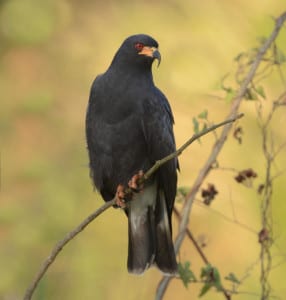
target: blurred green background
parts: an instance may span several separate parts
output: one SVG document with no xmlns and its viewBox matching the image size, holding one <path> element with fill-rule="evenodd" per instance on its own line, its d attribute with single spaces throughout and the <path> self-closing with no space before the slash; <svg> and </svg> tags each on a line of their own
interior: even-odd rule
<svg viewBox="0 0 286 300">
<path fill-rule="evenodd" d="M 169 99 L 176 119 L 175 132 L 178 146 L 193 134 L 192 118 L 205 109 L 209 110 L 209 118 L 215 122 L 223 120 L 231 104 L 210 96 L 223 75 L 234 68 L 233 58 L 239 53 L 257 45 L 257 38 L 268 35 L 273 27 L 273 16 L 278 16 L 285 8 L 285 1 L 247 0 L 229 1 L 171 1 L 111 1 L 1 0 L 0 5 L 0 84 L 1 99 L 0 120 L 1 179 L 0 224 L 0 299 L 7 300 L 21 299 L 26 288 L 55 243 L 104 202 L 93 190 L 89 176 L 84 130 L 85 114 L 91 83 L 97 74 L 105 71 L 123 39 L 134 33 L 148 33 L 159 41 L 162 58 L 161 66 L 153 72 L 156 83 Z M 127 247 L 127 225 L 125 215 L 118 210 L 110 209 L 96 220 L 63 250 L 38 287 L 34 299 L 153 299 L 156 287 L 161 277 L 160 272 L 153 268 L 140 277 L 129 275 L 126 269 Z M 210 210 L 195 204 L 192 211 L 191 228 L 195 236 L 207 238 L 206 255 L 213 264 L 219 268 L 223 276 L 233 272 L 240 278 L 249 273 L 240 290 L 259 295 L 259 265 L 255 263 L 260 255 L 257 235 L 218 215 L 213 209 L 233 219 L 232 202 L 237 220 L 258 232 L 261 228 L 259 218 L 260 201 L 255 192 L 235 183 L 232 173 L 216 171 L 206 180 L 216 184 L 219 193 Z M 265 166 L 260 145 L 261 139 L 255 118 L 255 102 L 245 102 L 241 109 L 247 116 L 239 123 L 244 129 L 244 141 L 242 145 L 231 139 L 219 158 L 221 165 L 241 169 L 252 167 L 258 174 L 257 183 L 262 181 Z M 284 173 L 275 182 L 273 199 L 274 233 L 276 240 L 273 252 L 275 264 L 285 257 L 286 239 L 285 235 L 286 191 Z M 210 135 L 186 151 L 181 158 L 180 186 L 190 186 L 209 153 L 214 137 Z M 191 285 L 187 291 L 179 280 L 172 280 L 165 299 L 196 299 L 200 288 L 198 284 Z M 285 275 L 285 263 L 275 268 L 270 276 L 274 294 L 282 299 L 286 296 Z M 198 275 L 202 263 L 190 242 L 186 241 L 178 257 L 183 261 L 190 260 L 194 270 Z M 273 131 L 277 144 L 285 140 L 285 112 L 276 115 Z M 269 101 L 284 89 L 274 76 L 265 88 Z M 286 163 L 285 150 L 279 157 L 274 170 L 282 170 Z M 286 52 L 286 33 L 284 28 L 279 38 L 279 44 Z M 210 291 L 204 299 L 223 299 L 222 295 Z M 233 299 L 258 299 L 256 295 L 240 294 Z"/>
</svg>

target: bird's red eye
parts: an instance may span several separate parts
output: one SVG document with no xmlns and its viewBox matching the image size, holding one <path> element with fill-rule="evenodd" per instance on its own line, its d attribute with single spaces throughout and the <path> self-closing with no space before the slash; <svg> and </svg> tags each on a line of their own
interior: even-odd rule
<svg viewBox="0 0 286 300">
<path fill-rule="evenodd" d="M 143 43 L 138 42 L 136 43 L 135 44 L 135 49 L 139 51 L 141 51 L 143 49 L 144 45 Z"/>
</svg>

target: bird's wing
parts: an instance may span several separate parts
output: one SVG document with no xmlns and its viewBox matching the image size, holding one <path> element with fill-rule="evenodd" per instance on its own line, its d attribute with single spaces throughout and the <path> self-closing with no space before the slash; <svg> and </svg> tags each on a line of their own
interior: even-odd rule
<svg viewBox="0 0 286 300">
<path fill-rule="evenodd" d="M 111 146 L 109 143 L 105 143 L 104 134 L 106 133 L 102 129 L 102 122 L 99 116 L 103 108 L 102 95 L 102 87 L 100 81 L 102 75 L 98 75 L 94 81 L 91 87 L 90 95 L 87 109 L 86 118 L 86 138 L 89 157 L 90 165 L 90 174 L 96 188 L 101 192 L 103 185 L 103 175 L 107 172 L 111 172 L 111 164 L 110 160 L 111 150 Z M 104 199 L 107 201 L 112 199 L 114 195 L 110 194 L 111 195 L 105 195 Z"/>
<path fill-rule="evenodd" d="M 160 90 L 156 89 L 151 97 L 150 97 L 144 101 L 144 116 L 142 120 L 144 134 L 148 150 L 149 157 L 152 163 L 170 154 L 176 150 L 175 141 L 173 131 L 173 124 L 174 122 L 172 112 L 168 101 L 164 95 Z M 164 192 L 169 215 L 170 218 L 173 207 L 176 194 L 178 160 L 176 158 L 164 164 L 157 172 L 157 178 L 159 186 Z"/>
</svg>

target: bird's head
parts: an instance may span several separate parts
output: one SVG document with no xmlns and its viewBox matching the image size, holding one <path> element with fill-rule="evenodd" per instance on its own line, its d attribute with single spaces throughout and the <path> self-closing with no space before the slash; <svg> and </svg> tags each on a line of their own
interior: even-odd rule
<svg viewBox="0 0 286 300">
<path fill-rule="evenodd" d="M 123 43 L 119 49 L 113 61 L 120 62 L 132 66 L 145 66 L 150 68 L 154 60 L 157 59 L 159 65 L 161 61 L 161 57 L 160 53 L 158 49 L 158 44 L 156 40 L 149 36 L 144 34 L 140 34 L 136 35 L 133 35 L 127 38 Z"/>
</svg>

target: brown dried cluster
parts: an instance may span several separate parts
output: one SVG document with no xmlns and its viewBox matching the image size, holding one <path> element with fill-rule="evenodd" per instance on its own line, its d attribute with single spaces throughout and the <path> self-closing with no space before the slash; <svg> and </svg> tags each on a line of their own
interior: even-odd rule
<svg viewBox="0 0 286 300">
<path fill-rule="evenodd" d="M 207 189 L 202 189 L 201 195 L 203 199 L 204 204 L 209 205 L 213 201 L 215 197 L 218 193 L 214 184 L 208 184 L 208 185 Z"/>
<path fill-rule="evenodd" d="M 235 180 L 239 183 L 244 183 L 244 181 L 251 179 L 253 179 L 257 177 L 257 173 L 255 172 L 250 168 L 245 170 L 240 171 L 236 177 L 235 176 Z"/>
</svg>

